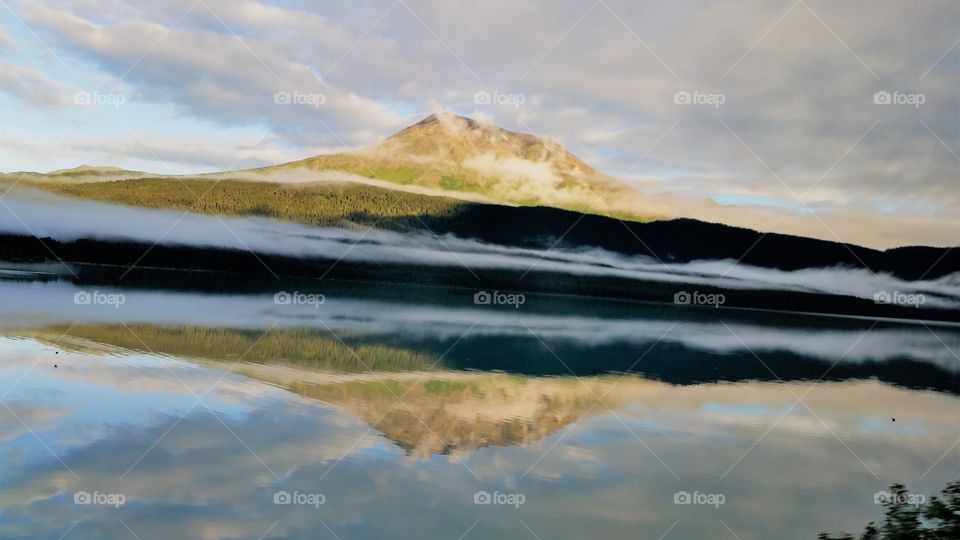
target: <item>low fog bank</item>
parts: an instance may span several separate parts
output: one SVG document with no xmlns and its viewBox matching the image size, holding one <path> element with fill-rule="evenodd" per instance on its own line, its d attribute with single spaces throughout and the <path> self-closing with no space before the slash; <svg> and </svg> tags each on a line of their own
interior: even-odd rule
<svg viewBox="0 0 960 540">
<path fill-rule="evenodd" d="M 16 189 L 0 203 L 0 233 L 50 237 L 63 242 L 82 238 L 245 250 L 269 254 L 376 263 L 464 267 L 478 273 L 485 269 L 557 272 L 577 276 L 609 276 L 674 283 L 709 288 L 798 291 L 872 299 L 878 294 L 924 297 L 918 307 L 960 308 L 960 275 L 952 274 L 935 280 L 906 281 L 887 274 L 875 274 L 868 270 L 836 267 L 786 271 L 748 266 L 729 260 L 704 260 L 685 263 L 664 263 L 648 257 L 622 255 L 599 249 L 565 250 L 562 246 L 546 251 L 494 245 L 447 235 L 438 236 L 427 233 L 399 233 L 377 230 L 358 231 L 317 227 L 256 217 L 223 217 L 168 210 L 147 209 L 66 198 L 43 192 Z"/>
</svg>

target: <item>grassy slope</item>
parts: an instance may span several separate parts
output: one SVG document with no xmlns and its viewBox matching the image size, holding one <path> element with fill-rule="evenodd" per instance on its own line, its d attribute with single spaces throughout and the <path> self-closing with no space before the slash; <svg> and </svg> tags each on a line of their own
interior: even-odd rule
<svg viewBox="0 0 960 540">
<path fill-rule="evenodd" d="M 395 347 L 357 342 L 349 336 L 342 336 L 343 342 L 325 332 L 305 329 L 274 329 L 262 335 L 262 332 L 191 326 L 163 326 L 142 324 L 120 325 L 81 324 L 69 326 L 49 326 L 40 330 L 19 332 L 40 339 L 64 336 L 144 352 L 191 358 L 235 361 L 242 358 L 244 362 L 289 364 L 314 369 L 324 369 L 342 372 L 427 370 L 436 365 L 437 358 L 416 351 Z"/>
<path fill-rule="evenodd" d="M 641 222 L 650 221 L 652 217 L 612 208 L 605 209 L 585 203 L 570 203 L 551 205 L 535 197 L 516 198 L 504 197 L 497 189 L 496 179 L 485 178 L 475 172 L 459 167 L 447 167 L 413 164 L 387 157 L 381 158 L 347 154 L 333 154 L 314 157 L 277 166 L 259 169 L 260 172 L 269 173 L 302 167 L 319 171 L 341 171 L 369 178 L 382 180 L 404 185 L 420 185 L 432 188 L 458 192 L 482 194 L 494 200 L 505 200 L 510 204 L 525 206 L 551 206 L 571 211 L 611 217 L 624 220 Z M 604 194 L 602 188 L 594 186 L 598 194 Z"/>
<path fill-rule="evenodd" d="M 341 171 L 372 179 L 379 179 L 405 185 L 417 183 L 430 186 L 435 184 L 428 182 L 416 182 L 428 173 L 427 167 L 404 163 L 398 160 L 374 160 L 362 155 L 344 154 L 328 154 L 309 158 L 280 165 L 264 167 L 257 171 L 266 173 L 301 168 L 299 167 L 321 171 Z"/>
<path fill-rule="evenodd" d="M 343 183 L 291 185 L 242 181 L 194 179 L 165 179 L 161 178 L 78 184 L 68 183 L 35 183 L 33 187 L 63 195 L 149 208 L 172 209 L 219 215 L 253 215 L 323 226 L 375 225 L 398 230 L 421 228 L 418 219 L 454 217 L 462 208 L 471 204 L 457 200 L 402 192 L 357 184 Z"/>
<path fill-rule="evenodd" d="M 20 184 L 57 194 L 104 202 L 159 209 L 171 209 L 227 216 L 261 216 L 319 226 L 348 227 L 352 226 L 371 227 L 399 231 L 431 229 L 437 232 L 445 229 L 466 211 L 483 207 L 500 208 L 496 205 L 486 205 L 444 197 L 418 194 L 353 183 L 326 183 L 291 185 L 278 183 L 192 178 L 143 178 L 98 182 L 75 183 L 51 181 L 45 180 L 24 180 Z M 471 187 L 457 177 L 442 177 L 440 188 L 471 192 Z M 603 214 L 587 208 L 572 208 L 571 211 L 599 215 Z M 636 218 L 610 212 L 609 217 L 630 221 Z"/>
</svg>

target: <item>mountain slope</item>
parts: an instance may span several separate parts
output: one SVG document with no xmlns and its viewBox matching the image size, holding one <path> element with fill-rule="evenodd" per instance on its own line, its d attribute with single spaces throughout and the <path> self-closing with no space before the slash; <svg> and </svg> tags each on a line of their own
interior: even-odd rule
<svg viewBox="0 0 960 540">
<path fill-rule="evenodd" d="M 264 173 L 302 168 L 319 171 L 339 171 L 404 184 L 412 184 L 451 191 L 480 193 L 500 202 L 524 205 L 540 205 L 643 220 L 664 216 L 664 209 L 658 209 L 640 193 L 622 182 L 598 172 L 556 143 L 532 135 L 513 132 L 447 113 L 431 115 L 391 136 L 378 145 L 348 153 L 322 155 L 263 169 Z"/>
<path fill-rule="evenodd" d="M 48 176 L 93 176 L 97 175 L 110 176 L 138 176 L 146 174 L 140 171 L 136 171 L 128 170 L 113 166 L 94 166 L 83 164 L 76 167 L 65 169 L 54 170 L 47 173 Z"/>
<path fill-rule="evenodd" d="M 0 183 L 35 182 L 73 183 L 92 182 L 102 182 L 136 178 L 153 177 L 157 175 L 140 171 L 128 170 L 111 166 L 92 166 L 84 164 L 73 168 L 55 170 L 45 173 L 23 171 L 7 173 L 0 173 Z"/>
</svg>

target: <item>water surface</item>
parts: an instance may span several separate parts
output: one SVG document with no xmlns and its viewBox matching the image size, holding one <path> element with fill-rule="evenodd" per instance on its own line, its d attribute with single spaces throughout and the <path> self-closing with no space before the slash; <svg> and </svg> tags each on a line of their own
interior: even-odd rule
<svg viewBox="0 0 960 540">
<path fill-rule="evenodd" d="M 329 287 L 321 305 L 283 305 L 264 292 L 207 294 L 188 290 L 96 289 L 125 295 L 120 305 L 74 304 L 74 294 L 93 290 L 58 280 L 15 279 L 1 282 L 0 375 L 1 535 L 5 538 L 450 538 L 813 538 L 819 531 L 857 531 L 883 514 L 873 495 L 897 481 L 928 495 L 960 476 L 959 331 L 949 326 L 592 301 L 532 296 L 520 307 L 474 305 L 471 291 Z M 77 504 L 74 496 L 86 494 L 122 504 Z M 680 504 L 686 495 L 705 504 Z"/>
</svg>

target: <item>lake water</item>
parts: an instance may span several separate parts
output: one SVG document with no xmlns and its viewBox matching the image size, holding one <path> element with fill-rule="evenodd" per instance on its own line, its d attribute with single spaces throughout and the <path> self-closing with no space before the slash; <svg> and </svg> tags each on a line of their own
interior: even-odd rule
<svg viewBox="0 0 960 540">
<path fill-rule="evenodd" d="M 960 476 L 960 331 L 957 327 L 527 295 L 522 304 L 477 305 L 472 291 L 341 284 L 308 291 L 253 290 L 246 291 L 82 287 L 38 274 L 9 272 L 0 283 L 0 501 L 0 538 L 447 538 L 451 539 L 550 538 L 815 538 L 819 531 L 859 532 L 867 522 L 883 518 L 874 496 L 896 481 L 929 496 Z"/>
</svg>

